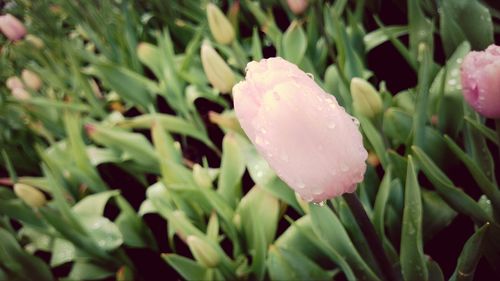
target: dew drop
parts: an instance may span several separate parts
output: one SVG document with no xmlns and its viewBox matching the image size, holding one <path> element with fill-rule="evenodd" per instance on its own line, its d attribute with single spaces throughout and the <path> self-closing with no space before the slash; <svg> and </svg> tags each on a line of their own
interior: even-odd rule
<svg viewBox="0 0 500 281">
<path fill-rule="evenodd" d="M 329 129 L 335 129 L 336 128 L 336 124 L 333 122 L 331 122 L 327 125 Z"/>
<path fill-rule="evenodd" d="M 320 202 L 314 202 L 313 204 L 318 206 L 323 207 L 326 205 L 326 201 L 322 201 Z"/>
<path fill-rule="evenodd" d="M 457 80 L 455 79 L 450 79 L 448 82 L 448 84 L 452 86 L 457 84 Z"/>
<path fill-rule="evenodd" d="M 461 64 L 463 61 L 463 59 L 461 58 L 459 58 L 456 60 L 457 64 Z"/>
<path fill-rule="evenodd" d="M 313 193 L 315 195 L 321 195 L 322 194 L 322 190 L 314 190 Z"/>
<path fill-rule="evenodd" d="M 352 121 L 358 126 L 360 125 L 360 123 L 358 119 L 354 117 L 351 117 Z"/>
<path fill-rule="evenodd" d="M 349 167 L 347 165 L 343 164 L 341 166 L 341 171 L 344 172 L 348 171 L 349 169 Z"/>
<path fill-rule="evenodd" d="M 304 189 L 306 187 L 304 183 L 303 182 L 299 182 L 298 181 L 297 186 L 299 189 Z"/>
<path fill-rule="evenodd" d="M 264 139 L 259 136 L 257 136 L 255 140 L 255 141 L 257 145 L 261 145 L 261 147 L 264 143 Z"/>
<path fill-rule="evenodd" d="M 288 154 L 282 154 L 280 157 L 283 161 L 288 162 L 289 161 L 289 157 Z"/>
<path fill-rule="evenodd" d="M 311 73 L 306 73 L 307 76 L 313 80 L 314 80 L 314 75 Z"/>
</svg>

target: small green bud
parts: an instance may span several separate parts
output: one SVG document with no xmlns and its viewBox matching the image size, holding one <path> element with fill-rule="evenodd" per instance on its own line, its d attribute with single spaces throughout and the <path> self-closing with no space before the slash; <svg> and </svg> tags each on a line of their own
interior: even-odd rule
<svg viewBox="0 0 500 281">
<path fill-rule="evenodd" d="M 232 88 L 236 82 L 235 76 L 231 69 L 219 54 L 208 44 L 204 43 L 201 48 L 201 57 L 203 68 L 207 78 L 214 88 L 218 90 L 223 93 L 227 93 L 231 92 Z"/>
<path fill-rule="evenodd" d="M 210 2 L 207 6 L 207 16 L 210 30 L 214 38 L 218 43 L 223 44 L 228 44 L 232 42 L 235 37 L 235 33 L 233 27 L 228 19 L 220 9 L 215 5 Z"/>
<path fill-rule="evenodd" d="M 32 45 L 36 48 L 38 49 L 42 49 L 45 46 L 43 40 L 35 35 L 29 34 L 27 36 L 26 34 L 25 41 L 26 41 Z"/>
<path fill-rule="evenodd" d="M 14 193 L 22 200 L 28 205 L 34 208 L 38 208 L 46 204 L 47 201 L 45 195 L 41 191 L 36 188 L 29 185 L 24 184 L 20 183 L 16 183 L 15 185 L 14 183 Z"/>
<path fill-rule="evenodd" d="M 370 118 L 373 117 L 382 111 L 383 107 L 383 103 L 381 98 L 379 94 L 375 88 L 369 83 L 366 80 L 359 78 L 354 77 L 351 81 L 350 89 L 353 100 L 353 104 L 355 111 L 366 116 Z"/>
<path fill-rule="evenodd" d="M 216 267 L 220 262 L 220 257 L 216 250 L 209 244 L 205 241 L 198 237 L 193 235 L 187 236 L 187 243 L 193 255 L 198 262 L 202 265 L 211 268 Z"/>
<path fill-rule="evenodd" d="M 211 188 L 212 186 L 212 180 L 207 170 L 200 165 L 196 163 L 193 167 L 193 177 L 198 186 L 202 187 L 203 188 Z"/>
</svg>

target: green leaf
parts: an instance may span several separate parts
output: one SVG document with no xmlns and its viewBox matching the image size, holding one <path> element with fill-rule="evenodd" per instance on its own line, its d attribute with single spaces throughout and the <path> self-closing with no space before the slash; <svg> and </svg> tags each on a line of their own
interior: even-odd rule
<svg viewBox="0 0 500 281">
<path fill-rule="evenodd" d="M 50 261 L 50 266 L 52 267 L 56 267 L 63 264 L 74 260 L 77 254 L 76 255 L 76 250 L 74 245 L 68 241 L 64 239 L 56 238 L 53 243 L 51 260 Z"/>
<path fill-rule="evenodd" d="M 422 232 L 422 218 L 423 214 L 420 187 L 417 180 L 417 177 L 411 156 L 408 156 L 408 168 L 406 180 L 405 195 L 405 203 L 404 208 L 400 255 L 402 272 L 404 279 L 409 281 L 414 280 L 428 280 L 428 271 L 426 265 L 423 251 Z"/>
<path fill-rule="evenodd" d="M 290 25 L 286 31 L 283 36 L 282 44 L 283 54 L 284 58 L 291 62 L 295 64 L 299 64 L 303 58 L 305 54 L 307 47 L 307 38 L 305 33 L 299 22 L 295 19 Z"/>
<path fill-rule="evenodd" d="M 165 261 L 177 271 L 181 276 L 187 280 L 206 280 L 207 276 L 207 269 L 199 264 L 195 261 L 176 254 L 163 254 L 162 257 Z"/>
<path fill-rule="evenodd" d="M 465 116 L 464 119 L 474 128 L 481 134 L 490 141 L 494 143 L 498 146 L 500 146 L 500 143 L 498 139 L 495 131 L 489 128 L 477 120 L 474 119 L 468 116 Z"/>
<path fill-rule="evenodd" d="M 245 170 L 245 162 L 241 144 L 237 141 L 236 136 L 232 133 L 228 133 L 223 140 L 223 153 L 221 161 L 221 165 L 217 191 L 221 194 L 230 205 L 235 207 L 241 196 L 241 185 L 240 187 L 241 178 Z"/>
<path fill-rule="evenodd" d="M 118 122 L 118 126 L 123 128 L 140 129 L 151 129 L 154 123 L 162 124 L 160 125 L 169 132 L 176 133 L 192 137 L 199 140 L 204 143 L 209 147 L 213 148 L 214 146 L 209 138 L 202 131 L 197 128 L 191 123 L 187 121 L 180 117 L 172 115 L 166 114 L 161 114 L 157 113 L 155 114 L 143 114 L 139 116 L 131 118 Z"/>
<path fill-rule="evenodd" d="M 0 251 L 0 259 L 2 262 L 2 268 L 7 270 L 19 280 L 38 280 L 43 281 L 54 280 L 50 270 L 44 262 L 38 258 L 25 252 L 19 245 L 16 240 L 7 230 L 0 228 Z"/>
<path fill-rule="evenodd" d="M 379 158 L 381 163 L 384 168 L 388 166 L 388 160 L 386 154 L 386 148 L 381 135 L 373 125 L 370 120 L 362 116 L 358 116 L 359 121 L 362 129 L 367 138 L 370 142 Z"/>
<path fill-rule="evenodd" d="M 70 273 L 69 272 L 68 280 L 92 280 L 103 279 L 110 276 L 115 274 L 114 271 L 102 266 L 88 262 L 84 261 L 80 261 L 74 263 Z"/>
<path fill-rule="evenodd" d="M 440 231 L 447 227 L 453 220 L 457 214 L 453 209 L 449 207 L 446 203 L 437 193 L 432 191 L 422 190 L 423 216 L 423 235 L 424 241 L 431 239 L 436 234 Z"/>
<path fill-rule="evenodd" d="M 154 250 L 157 250 L 157 244 L 151 231 L 138 215 L 129 203 L 121 196 L 117 196 L 116 201 L 121 211 L 120 215 L 116 218 L 115 223 L 119 229 L 122 234 L 123 238 L 125 244 L 131 247 L 148 247 Z"/>
<path fill-rule="evenodd" d="M 119 190 L 113 190 L 111 191 L 103 192 L 89 195 L 84 198 L 72 207 L 73 212 L 78 216 L 102 216 L 104 212 L 104 209 L 109 199 L 120 194 Z"/>
<path fill-rule="evenodd" d="M 408 32 L 408 26 L 388 26 L 381 28 L 377 29 L 365 35 L 363 39 L 365 46 L 365 52 L 367 53 L 373 49 L 386 42 L 392 37 L 396 38 L 400 36 L 406 35 Z"/>
<path fill-rule="evenodd" d="M 434 25 L 425 16 L 421 8 L 421 1 L 417 0 L 408 0 L 408 14 L 410 49 L 414 60 L 419 60 L 419 49 L 422 43 L 426 45 L 427 48 L 432 49 L 433 47 L 433 37 Z"/>
<path fill-rule="evenodd" d="M 115 128 L 107 128 L 103 126 L 95 124 L 87 124 L 86 126 L 87 132 L 90 138 L 97 143 L 113 149 L 121 153 L 122 155 L 122 159 L 126 160 L 130 159 L 142 166 L 145 169 L 149 171 L 158 171 L 158 159 L 154 150 L 150 143 L 143 135 L 136 133 L 128 132 L 124 130 Z"/>
<path fill-rule="evenodd" d="M 372 270 L 368 266 L 358 252 L 352 242 L 343 226 L 337 216 L 327 207 L 323 207 L 310 204 L 309 207 L 315 234 L 328 245 L 329 250 L 339 254 L 345 259 L 352 269 L 356 276 L 358 278 L 362 280 L 380 280 Z"/>
<path fill-rule="evenodd" d="M 445 135 L 445 141 L 454 153 L 465 165 L 481 189 L 482 192 L 492 201 L 494 210 L 497 215 L 500 215 L 500 192 L 493 182 L 492 183 L 480 168 L 478 164 L 459 147 L 452 139 Z"/>
<path fill-rule="evenodd" d="M 116 225 L 108 219 L 104 217 L 99 217 L 92 215 L 79 215 L 78 218 L 81 223 L 86 229 L 92 238 L 98 246 L 104 250 L 109 251 L 115 249 L 120 246 L 123 242 L 123 237 L 120 231 Z"/>
<path fill-rule="evenodd" d="M 322 245 L 322 241 L 318 238 L 314 232 L 311 218 L 309 215 L 305 215 L 294 222 L 275 240 L 274 245 L 279 248 L 283 248 L 292 249 L 306 256 L 310 259 L 318 263 L 329 258 L 327 251 Z"/>
<path fill-rule="evenodd" d="M 433 184 L 440 196 L 456 211 L 464 214 L 472 218 L 477 223 L 482 224 L 490 220 L 488 214 L 481 208 L 477 202 L 470 197 L 462 190 L 454 186 L 453 182 L 440 169 L 421 149 L 415 146 L 412 146 L 413 154 L 419 162 L 420 166 L 427 177 Z"/>
<path fill-rule="evenodd" d="M 81 120 L 79 115 L 66 112 L 64 116 L 64 120 L 65 128 L 68 139 L 68 149 L 71 153 L 71 155 L 75 162 L 77 167 L 85 174 L 85 178 L 88 179 L 88 185 L 90 189 L 96 192 L 108 190 L 106 185 L 99 175 L 95 167 L 92 165 L 90 160 L 86 151 L 86 146 L 83 139 L 82 132 L 82 127 Z"/>
<path fill-rule="evenodd" d="M 236 212 L 240 217 L 242 223 L 241 228 L 247 243 L 247 247 L 252 253 L 252 263 L 251 267 L 253 272 L 258 280 L 264 279 L 265 269 L 265 257 L 267 248 L 274 240 L 278 224 L 280 208 L 279 210 L 279 201 L 266 191 L 255 185 L 242 199 Z"/>
<path fill-rule="evenodd" d="M 332 280 L 333 274 L 323 269 L 315 263 L 299 252 L 284 248 L 279 248 L 275 246 L 271 246 L 269 250 L 269 254 L 267 262 L 267 266 L 271 280 Z"/>
<path fill-rule="evenodd" d="M 426 262 L 427 267 L 429 274 L 429 280 L 436 281 L 445 281 L 443 273 L 438 263 L 435 261 L 429 258 L 428 258 Z"/>
<path fill-rule="evenodd" d="M 450 54 L 458 45 L 464 41 L 469 41 L 474 49 L 484 49 L 494 42 L 493 33 L 493 25 L 489 10 L 477 0 L 468 1 L 460 0 L 450 0 L 441 2 L 440 13 L 440 31 L 442 38 L 444 48 L 447 54 Z"/>
<path fill-rule="evenodd" d="M 450 278 L 450 281 L 461 280 L 459 281 L 474 280 L 474 275 L 477 265 L 483 254 L 483 245 L 484 238 L 489 228 L 490 224 L 486 223 L 480 228 L 469 238 L 465 244 L 461 253 L 458 259 L 456 268 L 453 274 Z"/>
<path fill-rule="evenodd" d="M 385 237 L 384 225 L 385 209 L 390 193 L 391 181 L 392 173 L 391 175 L 392 166 L 389 166 L 385 173 L 376 196 L 374 211 L 373 216 L 373 223 L 379 237 Z"/>
<path fill-rule="evenodd" d="M 110 63 L 99 63 L 91 66 L 88 70 L 89 73 L 99 77 L 104 84 L 115 91 L 126 101 L 145 109 L 149 108 L 152 104 L 153 100 L 153 96 L 152 94 L 159 91 L 158 86 L 155 82 L 127 68 Z"/>
<path fill-rule="evenodd" d="M 257 28 L 255 28 L 253 29 L 252 38 L 252 49 L 251 47 L 252 59 L 255 61 L 260 61 L 263 57 L 261 43 L 259 36 L 259 33 Z"/>
</svg>

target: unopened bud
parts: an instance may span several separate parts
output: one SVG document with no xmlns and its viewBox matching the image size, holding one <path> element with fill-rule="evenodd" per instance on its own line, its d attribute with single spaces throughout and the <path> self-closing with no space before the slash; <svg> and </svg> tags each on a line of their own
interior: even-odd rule
<svg viewBox="0 0 500 281">
<path fill-rule="evenodd" d="M 242 133 L 240 134 L 244 135 L 244 133 L 234 112 L 235 111 L 226 112 L 222 112 L 224 113 L 220 114 L 216 112 L 210 111 L 209 114 L 209 120 L 213 123 L 217 124 L 221 128 L 235 132 Z"/>
<path fill-rule="evenodd" d="M 220 260 L 220 256 L 217 252 L 210 244 L 198 237 L 193 235 L 187 236 L 187 243 L 193 255 L 198 262 L 202 265 L 210 268 L 215 267 L 219 264 Z"/>
<path fill-rule="evenodd" d="M 200 165 L 198 164 L 194 164 L 193 169 L 193 175 L 194 179 L 198 186 L 202 187 L 203 188 L 211 188 L 212 186 L 212 180 L 207 170 Z"/>
<path fill-rule="evenodd" d="M 207 78 L 214 88 L 218 90 L 223 93 L 230 93 L 236 81 L 235 76 L 231 69 L 218 53 L 208 44 L 203 44 L 201 48 L 201 57 L 203 68 Z"/>
<path fill-rule="evenodd" d="M 383 103 L 381 98 L 379 94 L 375 88 L 369 83 L 365 80 L 360 78 L 353 78 L 351 82 L 350 88 L 353 99 L 353 104 L 355 111 L 370 118 L 373 117 L 382 111 L 383 107 Z"/>
<path fill-rule="evenodd" d="M 23 23 L 18 19 L 17 18 L 10 14 L 0 15 L 0 30 L 9 40 L 14 41 L 20 40 L 22 38 L 26 35 L 26 29 Z"/>
<path fill-rule="evenodd" d="M 308 5 L 308 0 L 287 0 L 287 3 L 290 9 L 295 15 L 299 15 L 301 14 L 307 9 Z"/>
<path fill-rule="evenodd" d="M 42 49 L 45 46 L 43 40 L 35 35 L 29 34 L 27 36 L 26 34 L 25 41 L 26 41 L 32 45 L 36 48 L 38 49 Z"/>
<path fill-rule="evenodd" d="M 16 183 L 15 185 L 14 183 L 14 193 L 22 200 L 28 205 L 34 208 L 38 208 L 46 204 L 47 201 L 45 195 L 41 191 L 36 188 L 29 185 L 24 184 L 20 183 Z"/>
<path fill-rule="evenodd" d="M 21 74 L 22 79 L 25 85 L 30 89 L 37 91 L 41 88 L 42 84 L 42 82 L 38 75 L 30 70 L 24 69 Z"/>
<path fill-rule="evenodd" d="M 23 88 L 14 88 L 11 93 L 14 98 L 18 100 L 27 100 L 31 98 L 31 94 L 28 92 Z"/>
<path fill-rule="evenodd" d="M 215 5 L 210 2 L 207 6 L 207 16 L 210 30 L 214 38 L 218 43 L 223 44 L 228 44 L 232 42 L 235 37 L 235 33 L 233 27 L 228 19 L 220 9 Z"/>
<path fill-rule="evenodd" d="M 16 88 L 24 88 L 24 86 L 21 80 L 21 79 L 16 76 L 10 76 L 6 81 L 6 87 L 12 91 L 13 90 Z"/>
</svg>

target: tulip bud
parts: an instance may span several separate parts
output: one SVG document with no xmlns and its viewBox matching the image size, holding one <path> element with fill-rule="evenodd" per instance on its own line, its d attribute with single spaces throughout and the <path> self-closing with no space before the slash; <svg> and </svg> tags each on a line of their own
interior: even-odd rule
<svg viewBox="0 0 500 281">
<path fill-rule="evenodd" d="M 26 34 L 25 40 L 36 48 L 38 49 L 42 49 L 45 46 L 43 40 L 38 37 L 34 35 L 30 34 L 28 34 L 27 36 Z"/>
<path fill-rule="evenodd" d="M 485 51 L 477 52 L 473 51 L 466 55 L 461 66 L 461 81 L 464 98 L 475 111 L 486 117 L 493 118 L 500 118 L 500 46 L 490 45 Z"/>
<path fill-rule="evenodd" d="M 337 102 L 335 97 L 323 91 L 313 79 L 295 65 L 281 58 L 272 58 L 250 63 L 247 66 L 246 80 L 239 83 L 233 89 L 235 111 L 243 129 L 256 148 L 278 175 L 307 202 L 320 202 L 347 192 L 355 192 L 356 184 L 362 181 L 366 167 L 367 152 L 363 146 L 362 136 L 357 123 Z"/>
<path fill-rule="evenodd" d="M 29 185 L 24 184 L 20 183 L 16 183 L 15 185 L 14 183 L 14 193 L 22 200 L 28 205 L 34 208 L 38 208 L 46 204 L 47 201 L 45 195 L 41 191 L 36 188 Z"/>
<path fill-rule="evenodd" d="M 207 16 L 210 30 L 214 38 L 218 43 L 223 44 L 229 44 L 234 40 L 235 34 L 233 27 L 226 16 L 224 14 L 215 4 L 209 3 L 207 6 Z"/>
<path fill-rule="evenodd" d="M 0 30 L 9 40 L 14 41 L 20 40 L 20 39 L 26 35 L 26 29 L 22 22 L 15 17 L 10 14 L 7 14 L 0 16 Z"/>
<path fill-rule="evenodd" d="M 308 5 L 308 0 L 287 0 L 288 7 L 289 7 L 292 12 L 296 15 L 300 15 L 301 14 L 307 9 Z"/>
<path fill-rule="evenodd" d="M 38 75 L 30 70 L 24 69 L 21 74 L 22 79 L 25 85 L 30 89 L 37 91 L 41 88 L 42 84 L 42 82 Z"/>
<path fill-rule="evenodd" d="M 203 68 L 207 78 L 214 88 L 218 90 L 223 93 L 229 93 L 236 82 L 234 74 L 231 69 L 227 64 L 211 46 L 207 44 L 203 44 L 201 48 L 201 57 Z"/>
<path fill-rule="evenodd" d="M 10 76 L 6 81 L 6 87 L 12 91 L 13 90 L 16 88 L 24 88 L 24 86 L 21 80 L 16 76 Z"/>
<path fill-rule="evenodd" d="M 215 249 L 205 241 L 198 237 L 193 235 L 187 236 L 187 243 L 189 247 L 191 252 L 197 261 L 202 265 L 211 268 L 215 267 L 219 264 L 220 260 L 219 255 Z"/>
<path fill-rule="evenodd" d="M 210 122 L 216 124 L 223 129 L 244 134 L 238 121 L 233 111 L 229 112 L 224 112 L 220 114 L 216 112 L 210 111 L 209 114 L 209 118 Z"/>
<path fill-rule="evenodd" d="M 359 78 L 354 77 L 351 81 L 350 88 L 353 99 L 353 106 L 355 111 L 370 118 L 375 116 L 382 111 L 383 107 L 383 103 L 381 98 L 379 94 L 375 88 L 369 83 L 366 80 Z"/>
<path fill-rule="evenodd" d="M 193 167 L 193 177 L 197 185 L 203 188 L 211 188 L 212 186 L 212 180 L 207 170 L 202 167 L 201 165 L 197 164 L 196 163 Z"/>
<path fill-rule="evenodd" d="M 18 100 L 27 100 L 31 98 L 31 94 L 28 92 L 23 88 L 14 88 L 11 93 L 14 98 Z"/>
</svg>

